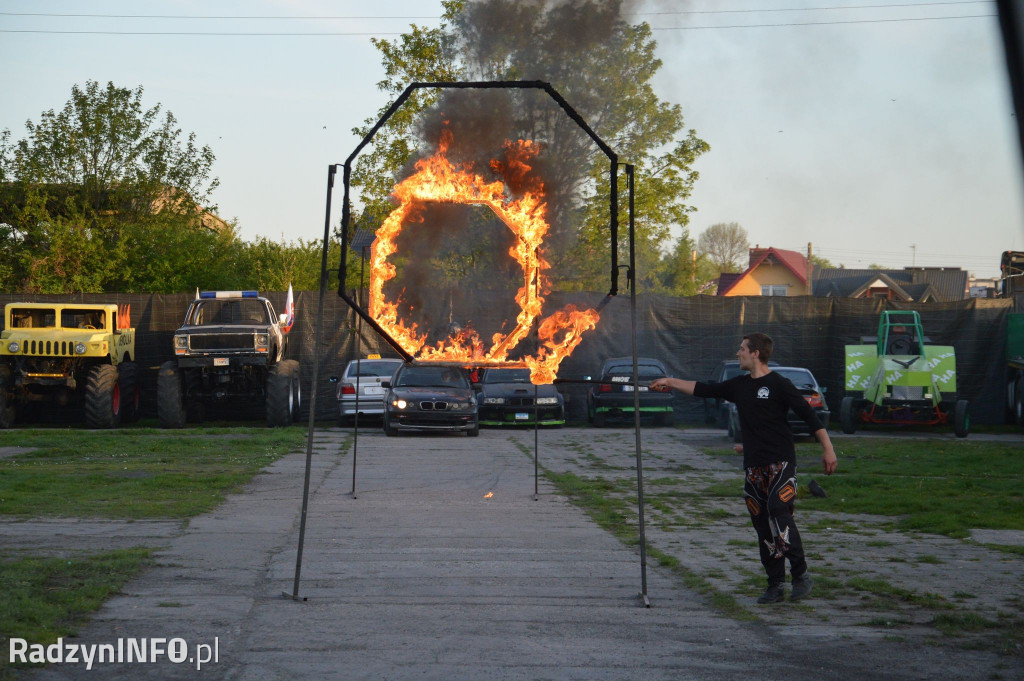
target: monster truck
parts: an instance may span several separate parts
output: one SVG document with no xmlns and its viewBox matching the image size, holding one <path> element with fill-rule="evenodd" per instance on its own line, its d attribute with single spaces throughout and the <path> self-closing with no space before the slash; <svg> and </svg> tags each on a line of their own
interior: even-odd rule
<svg viewBox="0 0 1024 681">
<path fill-rule="evenodd" d="M 4 309 L 4 329 L 0 334 L 0 429 L 13 426 L 20 410 L 32 403 L 47 403 L 59 408 L 83 402 L 87 425 L 94 428 L 110 428 L 137 418 L 139 403 L 138 372 L 135 362 L 135 331 L 130 324 L 130 307 L 107 304 L 9 303 Z"/>
<path fill-rule="evenodd" d="M 157 401 L 159 424 L 165 428 L 181 428 L 187 420 L 202 421 L 204 405 L 213 402 L 245 400 L 262 401 L 268 426 L 284 426 L 296 419 L 301 405 L 299 366 L 296 360 L 286 359 L 288 335 L 283 328 L 288 315 L 276 316 L 271 302 L 254 291 L 208 291 L 200 294 L 189 306 L 183 325 L 173 334 L 174 359 L 163 363 L 158 372 Z"/>
</svg>

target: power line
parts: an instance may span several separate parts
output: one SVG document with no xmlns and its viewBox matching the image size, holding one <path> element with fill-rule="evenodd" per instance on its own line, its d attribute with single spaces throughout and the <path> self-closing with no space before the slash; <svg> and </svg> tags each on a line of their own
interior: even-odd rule
<svg viewBox="0 0 1024 681">
<path fill-rule="evenodd" d="M 49 12 L 0 12 L 1 16 L 87 18 L 170 19 L 201 20 L 358 20 L 438 20 L 441 16 L 406 16 L 402 15 L 372 16 L 354 15 L 350 16 L 316 15 L 171 15 L 136 14 L 63 13 Z M 688 10 L 626 13 L 627 16 L 665 16 L 717 14 L 844 10 L 863 9 L 879 9 L 974 4 L 991 4 L 993 0 L 944 0 L 940 1 L 913 3 L 891 3 L 805 7 L 744 9 Z"/>
<path fill-rule="evenodd" d="M 216 32 L 194 31 L 123 31 L 101 30 L 52 30 L 30 29 L 0 29 L 0 33 L 45 34 L 116 35 L 136 35 L 201 36 L 278 37 L 291 36 L 302 37 L 369 36 L 393 36 L 404 35 L 400 32 L 380 32 L 376 31 L 362 32 Z M 997 17 L 995 14 L 982 14 L 935 17 L 927 17 L 892 19 L 850 20 L 814 22 L 794 22 L 767 24 L 752 24 L 680 27 L 651 27 L 652 31 L 716 30 L 721 29 L 778 27 L 855 24 L 892 23 Z"/>
</svg>

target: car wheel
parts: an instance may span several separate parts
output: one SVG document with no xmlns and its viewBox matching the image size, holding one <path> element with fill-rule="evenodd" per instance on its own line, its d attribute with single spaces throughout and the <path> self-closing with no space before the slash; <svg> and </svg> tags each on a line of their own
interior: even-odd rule
<svg viewBox="0 0 1024 681">
<path fill-rule="evenodd" d="M 732 439 L 734 443 L 742 443 L 743 439 L 741 427 L 738 418 L 738 413 L 733 410 L 730 413 L 730 428 L 732 435 Z"/>
<path fill-rule="evenodd" d="M 478 422 L 471 429 L 466 432 L 469 437 L 475 437 L 479 436 L 480 432 L 480 427 Z"/>
<path fill-rule="evenodd" d="M 600 412 L 595 409 L 592 422 L 594 426 L 599 428 L 607 426 L 607 416 L 605 412 Z"/>
<path fill-rule="evenodd" d="M 968 410 L 969 404 L 967 400 L 960 399 L 956 401 L 954 408 L 953 421 L 954 432 L 957 438 L 964 438 L 968 436 L 970 422 Z"/>
<path fill-rule="evenodd" d="M 398 435 L 398 430 L 390 425 L 390 419 L 385 411 L 384 419 L 384 423 L 383 428 L 386 436 L 390 437 L 394 437 Z"/>
<path fill-rule="evenodd" d="M 265 387 L 265 413 L 267 425 L 271 427 L 287 426 L 291 423 L 294 406 L 294 395 L 293 391 L 291 367 L 282 362 L 271 366 L 266 378 Z"/>
<path fill-rule="evenodd" d="M 1016 382 L 1014 412 L 1014 423 L 1019 426 L 1024 426 L 1024 375 Z"/>
<path fill-rule="evenodd" d="M 842 431 L 846 434 L 853 434 L 856 430 L 856 422 L 857 414 L 855 409 L 853 396 L 846 396 L 841 400 L 840 411 L 840 422 Z"/>
</svg>

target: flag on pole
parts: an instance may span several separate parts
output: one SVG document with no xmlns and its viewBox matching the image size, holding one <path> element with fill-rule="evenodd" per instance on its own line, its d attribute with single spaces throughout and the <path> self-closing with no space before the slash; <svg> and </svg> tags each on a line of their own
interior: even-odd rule
<svg viewBox="0 0 1024 681">
<path fill-rule="evenodd" d="M 292 286 L 290 283 L 289 286 L 285 306 L 285 312 L 287 316 L 287 319 L 283 329 L 284 333 L 289 333 L 294 323 L 295 318 L 294 299 Z"/>
</svg>

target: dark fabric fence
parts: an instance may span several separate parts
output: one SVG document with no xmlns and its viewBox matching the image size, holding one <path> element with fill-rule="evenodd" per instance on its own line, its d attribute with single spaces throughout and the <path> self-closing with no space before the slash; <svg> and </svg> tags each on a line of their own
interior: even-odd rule
<svg viewBox="0 0 1024 681">
<path fill-rule="evenodd" d="M 704 380 L 721 360 L 732 359 L 743 334 L 761 330 L 775 339 L 775 359 L 782 364 L 808 367 L 827 389 L 827 403 L 835 412 L 843 395 L 844 345 L 860 343 L 862 336 L 875 336 L 882 309 L 918 310 L 926 333 L 933 343 L 956 347 L 959 395 L 971 401 L 971 421 L 981 424 L 1005 423 L 1005 352 L 1007 314 L 1024 310 L 1024 295 L 1013 299 L 975 299 L 946 303 L 895 304 L 883 300 L 805 297 L 672 297 L 653 295 L 638 295 L 638 345 L 641 356 L 661 358 L 675 377 Z M 56 295 L 0 294 L 0 303 L 39 301 L 130 304 L 133 324 L 137 330 L 135 359 L 142 370 L 143 415 L 155 416 L 156 370 L 162 362 L 173 358 L 170 341 L 194 295 L 104 294 Z M 317 389 L 317 419 L 334 419 L 337 410 L 329 377 L 339 375 L 357 350 L 357 317 L 339 297 L 330 291 L 325 300 L 320 379 Z M 624 294 L 612 300 L 604 310 L 598 327 L 587 335 L 558 373 L 563 379 L 596 375 L 604 358 L 631 355 L 629 298 Z M 289 355 L 301 363 L 305 412 L 312 369 L 317 292 L 297 292 L 296 297 L 296 322 L 289 341 Z M 551 312 L 567 304 L 593 308 L 603 297 L 600 293 L 555 293 L 548 295 L 544 311 Z M 564 385 L 570 420 L 585 419 L 586 386 Z M 397 356 L 390 346 L 364 323 L 361 330 L 361 352 Z M 702 401 L 679 395 L 677 405 L 681 421 L 699 421 L 703 416 Z M 501 319 L 491 319 L 498 307 L 476 310 L 474 324 L 483 331 L 501 327 Z M 285 292 L 265 293 L 279 313 L 284 310 Z M 533 341 L 524 341 L 522 351 L 533 352 Z"/>
</svg>

